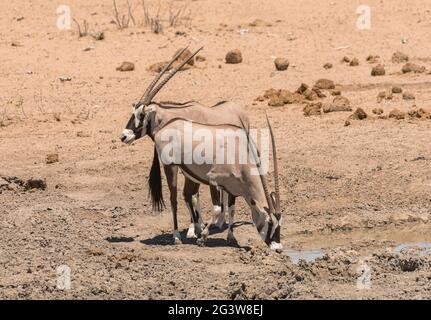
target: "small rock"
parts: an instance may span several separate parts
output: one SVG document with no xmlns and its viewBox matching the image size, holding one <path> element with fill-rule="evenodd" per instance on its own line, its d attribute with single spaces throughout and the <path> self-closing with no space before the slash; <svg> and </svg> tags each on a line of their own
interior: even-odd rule
<svg viewBox="0 0 431 320">
<path fill-rule="evenodd" d="M 404 92 L 403 95 L 403 99 L 406 100 L 414 100 L 415 98 L 415 96 L 410 92 Z"/>
<path fill-rule="evenodd" d="M 389 114 L 389 118 L 394 118 L 398 120 L 406 119 L 405 118 L 406 115 L 405 112 L 403 112 L 397 109 L 393 109 Z"/>
<path fill-rule="evenodd" d="M 335 85 L 333 81 L 328 79 L 321 79 L 317 80 L 314 86 L 314 88 L 325 90 L 328 90 L 335 89 Z"/>
<path fill-rule="evenodd" d="M 366 59 L 368 63 L 372 64 L 377 63 L 379 62 L 380 58 L 380 56 L 378 55 L 369 55 Z"/>
<path fill-rule="evenodd" d="M 47 186 L 46 181 L 43 179 L 36 179 L 32 178 L 28 180 L 27 180 L 24 186 L 25 190 L 36 189 L 38 189 L 45 190 Z"/>
<path fill-rule="evenodd" d="M 341 95 L 341 91 L 339 90 L 335 90 L 331 91 L 331 93 L 332 96 L 337 96 Z"/>
<path fill-rule="evenodd" d="M 408 62 L 402 68 L 402 72 L 405 73 L 411 73 L 409 72 L 418 73 L 424 73 L 426 70 L 427 69 L 423 66 L 418 65 L 414 63 Z"/>
<path fill-rule="evenodd" d="M 341 61 L 342 62 L 346 63 L 350 63 L 351 59 L 347 56 L 344 56 Z"/>
<path fill-rule="evenodd" d="M 409 116 L 413 118 L 431 118 L 431 113 L 421 108 L 413 110 L 410 110 L 408 113 Z"/>
<path fill-rule="evenodd" d="M 120 66 L 115 69 L 118 71 L 125 72 L 132 71 L 136 68 L 135 67 L 134 63 L 125 61 Z"/>
<path fill-rule="evenodd" d="M 355 112 L 350 116 L 351 119 L 358 120 L 362 120 L 367 118 L 367 115 L 365 111 L 361 108 L 357 108 Z"/>
<path fill-rule="evenodd" d="M 333 64 L 328 62 L 327 64 L 326 62 L 323 66 L 323 68 L 328 70 L 329 69 L 333 68 Z"/>
<path fill-rule="evenodd" d="M 383 65 L 379 64 L 377 66 L 373 67 L 371 72 L 371 76 L 381 76 L 385 75 L 385 67 L 384 69 Z"/>
<path fill-rule="evenodd" d="M 55 154 L 48 154 L 46 158 L 46 164 L 52 164 L 58 162 L 59 162 L 59 156 L 56 152 Z"/>
<path fill-rule="evenodd" d="M 349 66 L 359 66 L 359 60 L 356 58 L 354 58 L 350 61 Z"/>
<path fill-rule="evenodd" d="M 289 61 L 285 58 L 276 58 L 274 61 L 275 66 L 278 71 L 282 71 L 287 70 L 287 69 L 289 65 Z"/>
<path fill-rule="evenodd" d="M 373 114 L 380 115 L 384 113 L 384 112 L 382 108 L 375 108 L 372 110 Z"/>
<path fill-rule="evenodd" d="M 399 51 L 396 51 L 392 56 L 392 62 L 395 63 L 401 63 L 409 61 L 409 56 Z"/>
<path fill-rule="evenodd" d="M 377 102 L 379 103 L 384 99 L 385 99 L 387 94 L 386 91 L 382 91 L 378 93 L 377 98 Z"/>
<path fill-rule="evenodd" d="M 395 86 L 391 88 L 392 92 L 392 93 L 397 94 L 403 93 L 402 92 L 402 88 L 398 86 Z"/>
<path fill-rule="evenodd" d="M 242 54 L 240 50 L 239 49 L 235 49 L 228 52 L 225 57 L 225 60 L 227 64 L 237 64 L 242 62 L 243 60 Z"/>
<path fill-rule="evenodd" d="M 155 63 L 148 67 L 148 70 L 152 72 L 157 73 L 161 72 L 161 71 L 168 62 L 157 62 L 159 63 Z M 170 67 L 168 70 L 171 69 Z"/>
<path fill-rule="evenodd" d="M 206 60 L 206 58 L 205 57 L 201 55 L 197 55 L 195 58 L 197 62 L 205 62 Z"/>
<path fill-rule="evenodd" d="M 82 131 L 78 131 L 77 133 L 77 137 L 90 137 L 91 135 L 89 133 Z"/>
</svg>

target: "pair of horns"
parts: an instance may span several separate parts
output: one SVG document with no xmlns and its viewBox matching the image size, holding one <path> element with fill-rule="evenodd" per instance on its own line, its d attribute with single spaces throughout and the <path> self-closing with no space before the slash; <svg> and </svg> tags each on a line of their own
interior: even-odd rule
<svg viewBox="0 0 431 320">
<path fill-rule="evenodd" d="M 256 163 L 261 181 L 264 191 L 267 202 L 269 207 L 270 213 L 280 215 L 280 201 L 279 180 L 278 167 L 277 152 L 275 143 L 275 139 L 271 124 L 266 113 L 266 118 L 267 122 L 270 132 L 272 146 L 273 156 L 274 171 L 275 191 L 275 198 L 272 197 L 268 190 L 268 184 L 265 176 L 262 171 L 261 163 L 258 151 L 254 141 L 250 139 L 249 128 L 246 131 L 249 146 Z M 240 119 L 243 127 L 245 129 L 242 119 Z"/>
<path fill-rule="evenodd" d="M 174 62 L 178 60 L 183 53 L 188 49 L 188 46 L 177 52 L 170 62 L 168 62 L 159 73 L 153 80 L 147 88 L 140 100 L 144 105 L 148 105 L 152 100 L 155 96 L 172 77 L 186 64 L 193 59 L 196 54 L 204 48 L 202 47 L 197 50 L 191 55 L 172 70 L 161 82 L 157 84 L 157 83 L 171 66 L 172 66 Z"/>
</svg>

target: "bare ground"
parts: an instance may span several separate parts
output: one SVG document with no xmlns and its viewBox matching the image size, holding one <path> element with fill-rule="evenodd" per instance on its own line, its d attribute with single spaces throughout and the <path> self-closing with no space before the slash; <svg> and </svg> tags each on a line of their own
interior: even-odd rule
<svg viewBox="0 0 431 320">
<path fill-rule="evenodd" d="M 112 5 L 108 0 L 74 1 L 71 14 L 79 20 L 88 19 L 92 31 L 105 31 L 105 40 L 97 41 L 90 36 L 78 38 L 76 29 L 62 31 L 55 28 L 57 1 L 1 2 L 0 34 L 0 183 L 0 298 L 161 299 L 179 298 L 192 299 L 253 298 L 292 299 L 348 298 L 359 299 L 431 299 L 430 213 L 431 209 L 431 178 L 430 119 L 381 119 L 372 113 L 373 108 L 382 108 L 386 116 L 395 108 L 405 112 L 430 107 L 431 83 L 429 72 L 402 74 L 403 63 L 392 63 L 392 54 L 399 50 L 409 55 L 410 61 L 431 69 L 430 4 L 428 0 L 398 1 L 368 1 L 372 11 L 372 29 L 363 31 L 356 29 L 358 1 L 328 1 L 251 1 L 247 6 L 241 2 L 200 0 L 187 2 L 192 20 L 164 29 L 163 34 L 153 34 L 147 26 L 132 26 L 120 31 L 113 23 Z M 151 64 L 166 60 L 189 41 L 195 46 L 204 45 L 205 61 L 180 74 L 160 93 L 160 99 L 181 101 L 193 99 L 210 104 L 222 99 L 233 100 L 243 105 L 255 127 L 265 126 L 263 112 L 267 111 L 273 122 L 279 149 L 282 185 L 282 206 L 284 214 L 283 243 L 288 250 L 282 256 L 271 252 L 261 243 L 243 201 L 238 204 L 235 233 L 240 247 L 230 247 L 226 241 L 227 231 L 212 234 L 207 247 L 200 247 L 190 240 L 181 245 L 172 245 L 170 213 L 153 214 L 147 197 L 146 182 L 152 155 L 151 142 L 147 139 L 125 147 L 117 139 L 130 114 L 131 104 L 137 100 L 153 76 L 147 69 Z M 269 88 L 296 90 L 302 82 L 311 85 L 320 78 L 330 78 L 355 109 L 360 106 L 368 115 L 367 119 L 343 126 L 351 112 L 336 112 L 304 118 L 302 103 L 273 107 L 255 99 Z M 415 95 L 415 100 L 403 100 L 400 94 L 378 103 L 377 94 L 397 85 Z M 57 289 L 57 268 L 62 265 L 71 267 L 71 290 Z M 378 55 L 387 72 L 383 77 L 370 77 L 372 65 L 365 60 L 370 54 Z M 319 257 L 313 261 L 296 261 L 286 254 L 290 251 L 317 250 Z M 226 51 L 239 47 L 245 60 L 240 64 L 230 65 L 223 63 Z M 275 56 L 287 57 L 291 63 L 287 71 L 275 72 L 273 60 Z M 47 189 L 27 189 L 23 184 L 30 178 L 46 179 Z M 364 266 L 370 270 L 370 289 L 362 289 L 357 284 Z M 133 72 L 115 71 L 124 60 L 136 63 Z M 188 226 L 187 212 L 181 202 L 180 221 L 182 231 Z M 353 67 L 339 61 L 345 56 L 358 57 L 359 66 Z M 207 221 L 210 210 L 207 187 L 202 192 Z M 59 162 L 47 165 L 46 156 L 53 153 L 59 154 Z M 399 244 L 418 244 L 410 248 L 399 251 Z M 327 95 L 323 102 L 333 101 L 330 91 L 323 90 Z M 142 19 L 141 8 L 136 8 L 135 18 Z M 322 65 L 331 61 L 333 68 L 326 70 Z M 59 77 L 70 77 L 71 81 L 60 81 Z M 173 1 L 173 5 L 180 6 L 186 2 Z M 248 24 L 260 18 L 256 27 Z"/>
</svg>

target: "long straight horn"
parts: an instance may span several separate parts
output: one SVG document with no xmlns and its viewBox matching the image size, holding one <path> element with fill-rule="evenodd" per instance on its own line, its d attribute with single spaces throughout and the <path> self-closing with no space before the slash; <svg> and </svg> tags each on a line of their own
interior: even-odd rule
<svg viewBox="0 0 431 320">
<path fill-rule="evenodd" d="M 162 80 L 151 92 L 148 96 L 149 103 L 154 97 L 163 87 L 183 66 L 193 59 L 195 55 L 203 49 L 203 46 L 196 51 L 189 57 L 181 63 L 170 72 L 167 77 Z"/>
<path fill-rule="evenodd" d="M 275 191 L 275 207 L 276 213 L 280 213 L 280 194 L 279 181 L 278 166 L 277 153 L 274 135 L 273 132 L 272 127 L 267 114 L 266 115 L 265 113 L 267 122 L 270 132 L 272 144 L 273 154 L 274 171 Z"/>
<path fill-rule="evenodd" d="M 271 213 L 274 213 L 274 208 L 272 199 L 268 190 L 268 186 L 266 178 L 262 172 L 261 163 L 260 159 L 257 153 L 257 149 L 255 145 L 253 140 L 251 139 L 250 138 L 249 130 L 246 129 L 242 119 L 240 116 L 240 119 L 242 126 L 246 133 L 247 137 L 248 145 L 255 161 L 259 174 L 263 188 L 265 196 L 266 199 Z"/>
<path fill-rule="evenodd" d="M 185 48 L 177 52 L 177 54 L 172 58 L 170 62 L 168 62 L 153 80 L 147 88 L 145 92 L 142 96 L 140 100 L 144 102 L 144 104 L 148 104 L 151 100 L 152 99 L 148 100 L 148 95 L 149 95 L 151 91 L 160 79 L 165 73 L 172 65 L 188 48 L 188 46 L 185 47 Z"/>
</svg>

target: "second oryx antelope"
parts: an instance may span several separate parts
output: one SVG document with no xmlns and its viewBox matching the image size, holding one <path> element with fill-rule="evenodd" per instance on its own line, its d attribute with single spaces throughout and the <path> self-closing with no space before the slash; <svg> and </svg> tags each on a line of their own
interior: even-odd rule
<svg viewBox="0 0 431 320">
<path fill-rule="evenodd" d="M 122 142 L 130 143 L 148 134 L 155 144 L 153 166 L 159 166 L 159 155 L 165 169 L 173 174 L 178 167 L 185 175 L 184 197 L 191 213 L 193 221 L 197 226 L 199 217 L 195 215 L 196 211 L 196 205 L 192 198 L 201 183 L 219 188 L 229 194 L 228 200 L 230 209 L 228 239 L 233 241 L 233 205 L 237 196 L 243 197 L 251 209 L 253 222 L 265 243 L 275 250 L 281 250 L 280 235 L 281 219 L 278 172 L 275 143 L 272 129 L 268 120 L 273 150 L 275 181 L 275 193 L 269 193 L 266 176 L 263 170 L 259 154 L 253 140 L 250 136 L 247 119 L 235 103 L 223 101 L 210 108 L 204 106 L 196 102 L 178 103 L 157 103 L 152 100 L 163 86 L 189 61 L 203 48 L 201 48 L 175 67 L 164 79 L 158 82 L 163 75 L 185 50 L 180 51 L 163 69 L 150 84 L 140 101 L 134 105 L 133 112 L 121 137 Z M 229 148 L 225 149 L 227 142 L 217 140 L 219 131 L 236 132 L 233 154 L 229 154 Z M 204 142 L 210 145 L 210 149 L 202 148 L 202 143 L 185 139 L 191 135 L 202 135 L 205 131 L 210 138 Z M 152 199 L 161 199 L 161 180 L 160 173 L 149 188 L 158 194 L 154 194 Z M 246 158 L 252 157 L 254 161 L 243 163 L 237 160 L 241 158 L 240 149 L 245 146 L 247 151 Z M 220 154 L 224 158 L 233 157 L 234 161 L 230 163 L 219 163 Z M 208 235 L 208 225 L 203 232 L 201 242 L 205 242 Z M 171 180 L 167 175 L 167 180 L 170 190 L 176 189 Z M 199 155 L 205 160 L 195 158 L 194 155 Z M 223 106 L 223 112 L 218 111 Z M 215 154 L 210 150 L 216 149 Z M 245 141 L 241 136 L 246 137 Z"/>
</svg>

